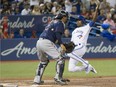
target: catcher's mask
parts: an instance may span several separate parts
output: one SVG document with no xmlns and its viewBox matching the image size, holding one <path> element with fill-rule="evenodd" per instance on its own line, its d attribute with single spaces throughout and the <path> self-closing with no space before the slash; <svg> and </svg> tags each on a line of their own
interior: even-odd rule
<svg viewBox="0 0 116 87">
<path fill-rule="evenodd" d="M 65 10 L 60 10 L 55 17 L 55 19 L 63 19 L 61 18 L 65 17 L 69 18 L 69 16 L 68 12 L 64 11 Z"/>
</svg>

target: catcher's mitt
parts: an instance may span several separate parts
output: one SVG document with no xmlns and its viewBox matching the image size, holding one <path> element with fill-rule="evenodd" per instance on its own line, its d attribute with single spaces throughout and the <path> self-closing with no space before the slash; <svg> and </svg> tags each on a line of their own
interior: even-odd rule
<svg viewBox="0 0 116 87">
<path fill-rule="evenodd" d="M 66 48 L 66 53 L 68 53 L 72 52 L 75 46 L 73 42 L 68 42 L 70 43 L 64 43 L 64 45 Z"/>
</svg>

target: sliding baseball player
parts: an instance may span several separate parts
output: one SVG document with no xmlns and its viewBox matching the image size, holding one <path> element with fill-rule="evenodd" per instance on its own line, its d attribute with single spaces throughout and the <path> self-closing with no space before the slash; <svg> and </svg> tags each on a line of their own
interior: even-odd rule
<svg viewBox="0 0 116 87">
<path fill-rule="evenodd" d="M 96 9 L 92 22 L 91 22 L 86 25 L 84 25 L 85 20 L 83 16 L 80 16 L 78 21 L 77 19 L 77 23 L 78 27 L 72 32 L 71 42 L 73 42 L 75 46 L 74 50 L 70 53 L 66 54 L 70 57 L 69 61 L 69 64 L 68 69 L 70 72 L 74 72 L 85 71 L 87 74 L 91 71 L 95 73 L 97 73 L 97 72 L 91 64 L 89 64 L 89 62 L 82 58 L 86 51 L 86 47 L 88 38 L 90 31 L 91 30 L 93 25 L 94 25 L 96 18 L 99 6 L 99 2 L 96 8 Z M 80 61 L 82 64 L 82 66 L 77 66 L 77 65 Z"/>
</svg>

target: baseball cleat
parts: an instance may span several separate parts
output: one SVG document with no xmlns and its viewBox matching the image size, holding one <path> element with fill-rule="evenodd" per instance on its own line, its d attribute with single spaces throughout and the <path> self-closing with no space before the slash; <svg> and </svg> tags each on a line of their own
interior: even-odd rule
<svg viewBox="0 0 116 87">
<path fill-rule="evenodd" d="M 67 85 L 66 81 L 65 81 L 58 79 L 54 78 L 55 84 L 62 85 Z"/>
<path fill-rule="evenodd" d="M 38 84 L 38 82 L 34 82 L 34 85 L 41 85 L 45 82 L 44 81 L 40 81 Z"/>
<path fill-rule="evenodd" d="M 93 67 L 89 64 L 85 69 L 87 75 L 90 71 L 91 71 Z"/>
<path fill-rule="evenodd" d="M 3 87 L 3 85 L 0 85 L 0 87 Z"/>
<path fill-rule="evenodd" d="M 95 68 L 92 67 L 92 68 L 91 72 L 96 73 L 98 72 L 96 71 Z"/>
<path fill-rule="evenodd" d="M 70 80 L 68 79 L 62 79 L 62 81 L 66 82 L 70 82 Z"/>
</svg>

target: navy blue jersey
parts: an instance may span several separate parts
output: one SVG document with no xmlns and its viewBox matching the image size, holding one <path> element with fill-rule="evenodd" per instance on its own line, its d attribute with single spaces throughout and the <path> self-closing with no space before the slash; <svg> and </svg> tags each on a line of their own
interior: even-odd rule
<svg viewBox="0 0 116 87">
<path fill-rule="evenodd" d="M 53 43 L 57 42 L 58 44 L 62 44 L 61 38 L 63 33 L 64 33 L 64 23 L 63 25 L 62 21 L 58 20 L 53 20 L 53 21 L 49 23 L 51 24 L 48 24 L 45 28 L 45 29 L 40 36 L 40 38 L 44 38 L 49 40 L 53 42 Z"/>
</svg>

